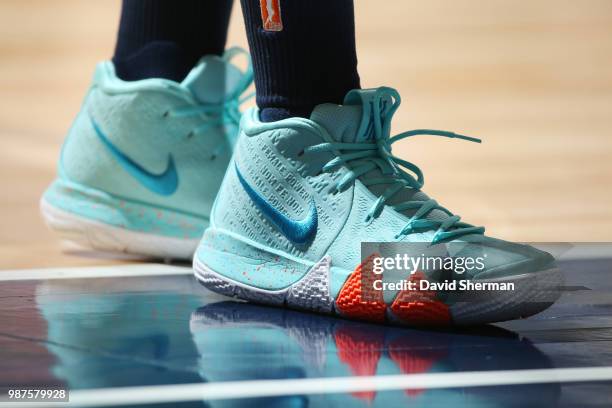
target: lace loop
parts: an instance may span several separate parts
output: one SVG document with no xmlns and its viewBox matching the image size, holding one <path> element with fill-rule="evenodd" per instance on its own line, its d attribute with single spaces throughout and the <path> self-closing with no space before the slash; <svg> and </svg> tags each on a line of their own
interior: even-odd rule
<svg viewBox="0 0 612 408">
<path fill-rule="evenodd" d="M 376 90 L 371 100 L 363 103 L 363 110 L 370 109 L 363 115 L 369 114 L 371 121 L 365 132 L 372 132 L 368 141 L 347 143 L 341 142 L 327 142 L 305 148 L 303 153 L 330 152 L 336 156 L 323 166 L 323 172 L 332 171 L 345 164 L 349 171 L 338 182 L 336 189 L 342 190 L 359 178 L 372 170 L 378 169 L 383 177 L 360 180 L 367 187 L 378 185 L 388 185 L 367 213 L 367 221 L 379 216 L 387 202 L 406 187 L 419 191 L 424 185 L 424 174 L 418 166 L 392 154 L 392 144 L 406 138 L 423 135 L 452 138 L 481 143 L 480 139 L 447 131 L 428 129 L 417 129 L 390 136 L 391 119 L 401 103 L 399 93 L 393 88 L 382 87 Z M 432 199 L 419 201 L 412 200 L 393 205 L 395 211 L 416 210 L 402 230 L 396 235 L 396 239 L 419 230 L 436 230 L 432 243 L 469 234 L 483 234 L 486 229 L 461 222 L 459 216 L 455 215 Z M 426 218 L 435 209 L 443 212 L 448 216 L 442 219 L 430 219 Z"/>
</svg>

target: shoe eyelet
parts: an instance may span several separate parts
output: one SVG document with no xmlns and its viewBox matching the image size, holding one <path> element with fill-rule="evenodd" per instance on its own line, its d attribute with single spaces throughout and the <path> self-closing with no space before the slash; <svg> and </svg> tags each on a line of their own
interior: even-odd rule
<svg viewBox="0 0 612 408">
<path fill-rule="evenodd" d="M 297 155 L 297 157 L 301 157 L 305 154 L 305 150 L 303 148 Z"/>
<path fill-rule="evenodd" d="M 218 156 L 214 154 L 210 156 L 209 159 L 210 161 L 214 161 L 217 157 Z"/>
<path fill-rule="evenodd" d="M 169 116 L 170 112 L 168 110 L 164 112 L 163 112 L 162 116 L 163 118 L 167 118 Z"/>
<path fill-rule="evenodd" d="M 195 132 L 191 131 L 187 134 L 187 139 L 191 139 L 194 135 L 194 133 Z"/>
</svg>

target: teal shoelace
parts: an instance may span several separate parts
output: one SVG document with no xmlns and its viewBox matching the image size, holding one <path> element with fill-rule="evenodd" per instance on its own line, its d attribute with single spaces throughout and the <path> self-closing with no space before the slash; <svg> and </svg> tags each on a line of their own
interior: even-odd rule
<svg viewBox="0 0 612 408">
<path fill-rule="evenodd" d="M 366 187 L 377 185 L 390 185 L 387 189 L 382 193 L 367 214 L 366 223 L 378 217 L 389 200 L 406 187 L 419 190 L 424 186 L 424 176 L 419 167 L 392 154 L 392 144 L 400 140 L 419 135 L 426 135 L 460 139 L 480 143 L 480 139 L 445 131 L 426 129 L 417 129 L 390 136 L 391 119 L 401 102 L 400 94 L 394 88 L 382 87 L 376 91 L 370 105 L 372 119 L 370 126 L 374 136 L 373 142 L 351 143 L 336 142 L 319 144 L 306 148 L 303 152 L 331 152 L 336 156 L 322 168 L 323 173 L 333 171 L 345 164 L 350 170 L 338 182 L 336 186 L 337 191 L 342 191 L 360 177 L 378 167 L 383 177 L 361 180 Z M 468 234 L 484 234 L 484 227 L 477 227 L 460 221 L 461 218 L 440 205 L 433 199 L 419 201 L 413 200 L 391 206 L 397 211 L 416 210 L 409 221 L 394 238 L 398 239 L 415 231 L 436 230 L 432 243 L 436 243 Z M 427 219 L 427 215 L 434 210 L 441 210 L 449 216 L 441 220 Z M 369 107 L 364 104 L 364 110 Z"/>
<path fill-rule="evenodd" d="M 238 126 L 240 121 L 241 115 L 240 106 L 256 94 L 253 92 L 242 96 L 253 82 L 253 76 L 252 63 L 250 57 L 247 52 L 237 46 L 226 51 L 222 58 L 228 63 L 237 56 L 242 55 L 247 57 L 247 67 L 240 80 L 229 94 L 225 98 L 223 104 L 201 104 L 197 106 L 182 107 L 173 109 L 165 112 L 164 116 L 169 117 L 182 118 L 190 116 L 204 115 L 205 120 L 199 125 L 190 131 L 187 136 L 189 138 L 202 133 L 212 128 L 223 126 L 230 124 Z M 211 157 L 216 157 L 226 146 L 220 145 L 212 153 Z M 234 144 L 236 135 L 226 132 L 226 136 L 231 137 L 230 145 Z"/>
</svg>

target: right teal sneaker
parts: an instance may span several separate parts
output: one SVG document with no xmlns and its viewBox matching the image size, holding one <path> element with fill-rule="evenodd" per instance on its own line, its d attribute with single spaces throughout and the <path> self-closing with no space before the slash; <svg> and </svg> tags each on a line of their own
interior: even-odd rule
<svg viewBox="0 0 612 408">
<path fill-rule="evenodd" d="M 323 104 L 315 107 L 310 119 L 294 118 L 263 124 L 255 108 L 243 114 L 240 134 L 233 157 L 212 211 L 211 222 L 194 257 L 195 274 L 202 284 L 217 292 L 259 302 L 340 315 L 345 317 L 410 325 L 479 324 L 528 316 L 549 307 L 560 295 L 561 276 L 551 255 L 531 247 L 486 237 L 483 228 L 465 223 L 422 192 L 423 176 L 418 166 L 392 155 L 392 142 L 416 135 L 425 134 L 480 141 L 449 132 L 417 130 L 390 137 L 391 120 L 401 100 L 396 90 L 384 88 L 349 91 L 343 105 Z M 389 254 L 389 244 L 419 249 L 443 248 L 450 267 L 419 267 L 407 273 L 405 269 L 385 266 L 384 275 L 374 269 L 381 253 Z M 447 284 L 433 289 L 421 286 L 428 282 Z M 374 250 L 362 252 L 362 243 L 372 243 Z"/>
<path fill-rule="evenodd" d="M 252 82 L 252 70 L 249 60 L 245 73 L 229 61 L 246 51 L 233 47 L 222 56 L 204 56 L 181 83 L 163 79 L 148 79 L 130 82 L 123 81 L 116 76 L 112 61 L 102 62 L 97 66 L 92 84 L 64 143 L 59 161 L 57 178 L 46 191 L 41 200 L 41 210 L 46 223 L 63 237 L 97 250 L 123 252 L 160 258 L 190 259 L 209 220 L 210 210 L 228 164 L 237 135 L 242 95 Z"/>
</svg>

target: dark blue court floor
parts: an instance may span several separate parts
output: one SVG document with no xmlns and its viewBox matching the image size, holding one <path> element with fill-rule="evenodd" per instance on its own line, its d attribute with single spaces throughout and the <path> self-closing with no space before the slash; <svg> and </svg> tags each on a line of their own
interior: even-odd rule
<svg viewBox="0 0 612 408">
<path fill-rule="evenodd" d="M 543 313 L 528 319 L 457 331 L 438 331 L 395 328 L 249 304 L 222 297 L 200 287 L 190 275 L 16 281 L 0 282 L 0 389 L 19 387 L 61 386 L 76 390 L 133 386 L 272 379 L 336 377 L 575 367 L 612 367 L 612 258 L 560 262 L 566 278 L 564 295 L 558 303 Z M 173 403 L 164 406 L 353 407 L 612 407 L 612 381 L 560 383 L 553 381 L 545 384 L 514 385 L 302 395 Z"/>
</svg>

